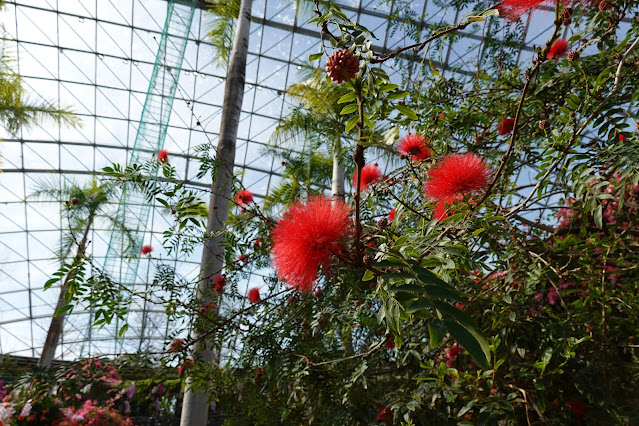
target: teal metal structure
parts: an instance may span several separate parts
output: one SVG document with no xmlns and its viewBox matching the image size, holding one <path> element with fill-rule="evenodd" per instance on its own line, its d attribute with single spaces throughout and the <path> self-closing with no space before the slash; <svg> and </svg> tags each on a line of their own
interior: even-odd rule
<svg viewBox="0 0 639 426">
<path fill-rule="evenodd" d="M 169 0 L 167 6 L 167 14 L 156 57 L 135 141 L 128 164 L 143 164 L 148 161 L 157 161 L 157 153 L 163 148 L 179 79 L 189 34 L 198 0 Z M 112 232 L 103 269 L 114 281 L 127 286 L 133 286 L 136 281 L 139 259 L 139 253 L 143 243 L 151 206 L 140 192 L 134 190 L 131 185 L 125 185 L 121 194 L 117 215 L 118 219 L 132 230 L 134 245 L 130 246 L 131 239 L 117 232 Z M 118 335 L 120 324 L 116 323 L 99 330 L 88 331 L 95 333 L 107 332 L 114 337 L 115 344 L 114 353 L 118 352 Z M 145 323 L 143 319 L 139 337 L 143 340 Z M 158 167 L 153 167 L 152 178 L 157 177 Z M 133 253 L 134 257 L 126 258 L 125 252 Z"/>
</svg>

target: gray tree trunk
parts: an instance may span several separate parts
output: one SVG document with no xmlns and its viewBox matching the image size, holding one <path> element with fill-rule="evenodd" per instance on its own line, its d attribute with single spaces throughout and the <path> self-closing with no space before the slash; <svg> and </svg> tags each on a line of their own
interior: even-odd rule
<svg viewBox="0 0 639 426">
<path fill-rule="evenodd" d="M 66 312 L 52 317 L 50 325 L 44 345 L 41 354 L 38 365 L 46 367 L 50 367 L 51 363 L 54 358 L 57 347 L 63 332 L 64 322 L 66 316 Z M 89 232 L 94 218 L 90 216 L 87 222 L 82 239 L 78 247 L 74 261 L 84 255 Z M 67 275 L 61 287 L 59 296 L 54 313 L 58 311 L 67 305 L 65 298 L 68 289 L 67 286 L 69 279 L 69 275 Z"/>
<path fill-rule="evenodd" d="M 216 157 L 215 178 L 210 199 L 207 229 L 207 238 L 204 244 L 201 265 L 201 271 L 198 289 L 198 299 L 205 303 L 213 299 L 212 284 L 216 276 L 220 274 L 224 265 L 224 228 L 228 217 L 233 186 L 233 168 L 235 157 L 237 132 L 243 98 L 248 47 L 252 0 L 242 0 L 238 20 L 228 71 L 224 97 L 220 131 Z M 203 426 L 207 425 L 208 409 L 208 394 L 196 390 L 192 387 L 193 381 L 191 377 L 187 377 L 185 394 L 182 407 L 181 426 Z M 195 359 L 206 361 L 219 360 L 219 353 L 214 353 L 210 345 L 199 345 L 193 349 Z"/>
<path fill-rule="evenodd" d="M 344 165 L 340 163 L 340 159 L 339 152 L 341 148 L 340 143 L 339 137 L 338 137 L 333 147 L 332 154 L 333 159 L 332 180 L 332 196 L 334 200 L 339 199 L 343 200 L 345 196 Z"/>
</svg>

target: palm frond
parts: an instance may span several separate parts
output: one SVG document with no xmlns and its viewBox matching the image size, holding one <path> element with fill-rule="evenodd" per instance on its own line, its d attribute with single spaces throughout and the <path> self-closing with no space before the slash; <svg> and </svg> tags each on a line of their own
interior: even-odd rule
<svg viewBox="0 0 639 426">
<path fill-rule="evenodd" d="M 10 133 L 15 134 L 22 128 L 31 128 L 36 124 L 50 122 L 76 127 L 80 125 L 79 118 L 67 108 L 56 107 L 54 103 L 46 100 L 38 102 L 30 100 L 24 88 L 23 78 L 12 69 L 13 57 L 3 43 L 0 47 L 0 122 Z"/>
<path fill-rule="evenodd" d="M 126 245 L 124 252 L 119 254 L 124 258 L 132 258 L 138 256 L 139 247 L 136 246 L 138 239 L 138 234 L 126 226 L 126 224 L 118 219 L 117 215 L 113 214 L 114 215 L 104 215 L 100 216 L 100 220 L 105 220 L 108 224 L 107 229 L 112 230 L 125 237 Z"/>
<path fill-rule="evenodd" d="M 292 203 L 316 193 L 321 194 L 325 189 L 330 188 L 331 182 L 332 160 L 330 157 L 319 152 L 312 152 L 299 154 L 284 150 L 280 150 L 277 154 L 286 161 L 286 167 L 282 177 L 282 181 L 272 189 L 270 193 L 266 196 L 264 205 L 266 209 L 272 211 L 275 206 L 287 206 Z"/>
<path fill-rule="evenodd" d="M 212 61 L 219 67 L 227 67 L 228 65 L 233 44 L 235 33 L 236 22 L 240 11 L 241 0 L 237 0 L 221 1 L 217 0 L 210 3 L 211 7 L 208 11 L 213 15 L 209 24 L 208 34 L 208 38 L 213 46 L 215 54 Z"/>
<path fill-rule="evenodd" d="M 315 141 L 321 138 L 321 130 L 326 124 L 320 115 L 312 114 L 308 114 L 302 109 L 298 107 L 290 111 L 286 118 L 281 120 L 271 136 L 271 144 L 278 147 L 287 147 L 294 150 L 296 149 L 295 143 L 304 140 L 311 141 Z M 296 151 L 301 151 L 298 147 Z"/>
</svg>

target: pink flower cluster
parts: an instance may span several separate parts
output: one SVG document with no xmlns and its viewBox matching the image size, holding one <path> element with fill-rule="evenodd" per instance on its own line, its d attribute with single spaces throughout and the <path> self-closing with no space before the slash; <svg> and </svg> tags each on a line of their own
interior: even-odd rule
<svg viewBox="0 0 639 426">
<path fill-rule="evenodd" d="M 124 417 L 116 410 L 112 407 L 107 406 L 105 407 L 96 406 L 91 400 L 87 400 L 81 408 L 76 411 L 72 408 L 67 409 L 66 415 L 66 419 L 59 423 L 60 426 L 77 426 L 81 425 L 94 426 L 104 425 L 123 426 L 134 426 L 130 419 Z"/>
<path fill-rule="evenodd" d="M 446 364 L 448 368 L 452 367 L 452 364 L 457 360 L 458 356 L 462 354 L 463 351 L 457 342 L 455 342 L 451 348 L 446 348 L 444 349 L 446 356 Z"/>
</svg>

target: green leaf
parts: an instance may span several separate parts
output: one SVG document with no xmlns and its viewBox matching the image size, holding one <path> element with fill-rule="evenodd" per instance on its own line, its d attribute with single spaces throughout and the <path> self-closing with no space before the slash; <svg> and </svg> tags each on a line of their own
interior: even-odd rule
<svg viewBox="0 0 639 426">
<path fill-rule="evenodd" d="M 389 299 L 387 306 L 385 306 L 386 313 L 385 315 L 387 324 L 393 333 L 394 334 L 399 334 L 401 330 L 400 326 L 401 306 L 396 302 L 392 299 Z"/>
<path fill-rule="evenodd" d="M 373 279 L 374 277 L 374 275 L 372 271 L 367 269 L 364 274 L 362 281 L 369 281 Z"/>
<path fill-rule="evenodd" d="M 393 292 L 416 292 L 423 293 L 424 289 L 420 286 L 415 284 L 405 284 L 397 286 L 396 286 L 389 289 Z"/>
<path fill-rule="evenodd" d="M 323 53 L 321 52 L 319 53 L 311 54 L 308 59 L 310 63 L 311 62 L 320 59 L 323 55 Z"/>
<path fill-rule="evenodd" d="M 120 329 L 118 335 L 119 338 L 122 338 L 123 334 L 128 330 L 128 324 L 124 324 Z"/>
<path fill-rule="evenodd" d="M 424 268 L 420 267 L 413 267 L 418 279 L 425 284 L 429 284 L 447 287 L 451 286 L 436 275 L 432 272 Z"/>
<path fill-rule="evenodd" d="M 464 406 L 459 412 L 458 414 L 458 418 L 460 418 L 469 411 L 470 411 L 477 401 L 478 400 L 472 400 Z"/>
<path fill-rule="evenodd" d="M 354 128 L 357 123 L 359 119 L 359 115 L 355 115 L 348 121 L 345 127 L 345 132 L 348 132 Z"/>
<path fill-rule="evenodd" d="M 356 99 L 356 95 L 354 93 L 350 92 L 342 96 L 337 102 L 339 104 L 348 103 L 353 101 Z"/>
<path fill-rule="evenodd" d="M 406 264 L 395 258 L 388 258 L 380 261 L 376 263 L 376 266 L 383 268 L 391 267 L 406 266 Z"/>
<path fill-rule="evenodd" d="M 486 369 L 490 368 L 490 353 L 488 341 L 475 330 L 449 319 L 444 319 L 443 321 L 448 331 L 458 343 L 462 345 L 468 352 L 471 356 L 482 368 Z"/>
<path fill-rule="evenodd" d="M 386 273 L 388 274 L 383 274 L 382 277 L 387 280 L 402 279 L 410 278 L 414 278 L 412 274 L 406 273 Z"/>
<path fill-rule="evenodd" d="M 501 398 L 496 398 L 494 401 L 504 410 L 512 413 L 515 411 L 514 410 L 511 404 L 507 401 Z"/>
<path fill-rule="evenodd" d="M 394 335 L 394 341 L 395 345 L 399 351 L 400 348 L 401 350 L 401 346 L 403 341 L 401 337 L 401 335 L 397 334 Z"/>
<path fill-rule="evenodd" d="M 384 84 L 380 86 L 380 91 L 383 92 L 388 92 L 396 89 L 400 86 L 396 84 Z"/>
<path fill-rule="evenodd" d="M 446 332 L 441 323 L 441 322 L 437 321 L 437 322 L 432 321 L 428 323 L 429 339 L 429 344 L 432 349 L 439 347 L 444 337 Z"/>
<path fill-rule="evenodd" d="M 374 125 L 370 120 L 368 117 L 369 116 L 364 116 L 363 120 L 365 125 L 368 127 L 370 128 L 368 129 L 374 130 Z"/>
<path fill-rule="evenodd" d="M 156 198 L 157 201 L 161 204 L 168 209 L 170 209 L 170 206 L 167 201 L 161 198 Z"/>
<path fill-rule="evenodd" d="M 463 311 L 447 303 L 439 301 L 433 301 L 434 307 L 444 314 L 445 314 L 451 317 L 459 323 L 466 325 L 469 327 L 476 329 L 477 325 L 474 320 Z"/>
<path fill-rule="evenodd" d="M 594 215 L 594 219 L 596 226 L 598 226 L 601 230 L 603 227 L 603 220 L 602 222 L 603 216 L 603 207 L 600 203 L 596 209 Z"/>
<path fill-rule="evenodd" d="M 54 313 L 54 317 L 56 317 L 65 313 L 66 312 L 70 311 L 73 309 L 73 305 L 69 304 L 67 304 L 67 305 L 61 308 Z"/>
<path fill-rule="evenodd" d="M 538 391 L 536 393 L 537 399 L 537 403 L 541 412 L 544 413 L 546 409 L 545 399 L 543 397 L 542 393 Z"/>
<path fill-rule="evenodd" d="M 384 83 L 389 81 L 389 77 L 387 73 L 382 69 L 378 67 L 373 67 L 375 68 L 371 68 L 371 74 L 377 78 L 381 79 Z"/>
<path fill-rule="evenodd" d="M 46 290 L 48 289 L 54 284 L 60 280 L 60 277 L 56 277 L 58 278 L 52 278 L 47 281 L 46 282 L 44 286 L 44 290 Z"/>
<path fill-rule="evenodd" d="M 460 293 L 453 289 L 449 289 L 438 286 L 426 285 L 428 286 L 423 287 L 422 291 L 424 291 L 431 297 L 438 299 L 445 299 L 458 301 L 462 302 L 464 300 Z"/>
<path fill-rule="evenodd" d="M 352 113 L 356 111 L 358 107 L 357 104 L 350 104 L 346 106 L 341 110 L 340 115 L 344 115 Z"/>
<path fill-rule="evenodd" d="M 433 64 L 434 63 L 430 62 L 430 66 L 432 71 L 435 76 L 440 77 L 441 75 L 441 74 L 436 68 Z"/>
<path fill-rule="evenodd" d="M 396 91 L 398 92 L 394 92 L 387 95 L 387 99 L 392 100 L 404 98 L 410 94 L 410 92 L 406 91 Z"/>
<path fill-rule="evenodd" d="M 416 299 L 409 307 L 406 312 L 412 313 L 421 310 L 426 310 L 431 308 L 434 306 L 426 299 Z"/>
<path fill-rule="evenodd" d="M 395 105 L 395 108 L 400 112 L 407 117 L 412 120 L 417 120 L 418 118 L 416 114 L 412 109 L 402 105 Z"/>
</svg>

